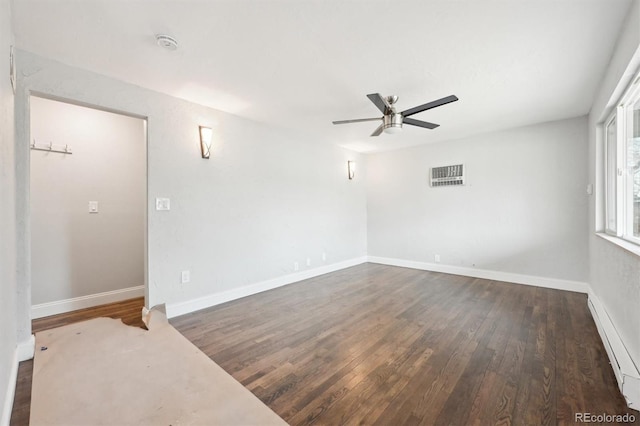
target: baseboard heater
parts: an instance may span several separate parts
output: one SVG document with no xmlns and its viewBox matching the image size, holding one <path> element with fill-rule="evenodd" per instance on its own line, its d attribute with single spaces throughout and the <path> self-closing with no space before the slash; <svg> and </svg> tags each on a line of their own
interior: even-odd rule
<svg viewBox="0 0 640 426">
<path fill-rule="evenodd" d="M 604 308 L 597 298 L 590 293 L 588 300 L 588 305 L 608 356 L 620 390 L 626 401 L 629 408 L 640 410 L 640 373 L 635 365 L 614 326 Z"/>
</svg>

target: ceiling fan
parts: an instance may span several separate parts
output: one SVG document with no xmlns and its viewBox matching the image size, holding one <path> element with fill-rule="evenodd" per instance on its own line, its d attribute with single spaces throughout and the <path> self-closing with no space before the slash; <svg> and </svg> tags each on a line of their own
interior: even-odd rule
<svg viewBox="0 0 640 426">
<path fill-rule="evenodd" d="M 381 124 L 370 136 L 379 136 L 383 131 L 386 133 L 398 133 L 401 131 L 403 124 L 407 124 L 430 129 L 434 129 L 440 125 L 419 120 L 408 117 L 420 112 L 444 105 L 459 100 L 456 96 L 452 95 L 408 109 L 397 113 L 394 104 L 398 101 L 398 96 L 391 96 L 383 97 L 378 93 L 366 95 L 384 115 L 383 117 L 333 121 L 333 125 L 361 122 L 382 120 Z"/>
</svg>

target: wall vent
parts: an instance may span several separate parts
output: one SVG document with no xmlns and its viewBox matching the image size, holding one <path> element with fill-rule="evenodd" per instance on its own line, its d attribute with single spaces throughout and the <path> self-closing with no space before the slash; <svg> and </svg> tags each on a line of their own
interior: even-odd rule
<svg viewBox="0 0 640 426">
<path fill-rule="evenodd" d="M 431 169 L 431 176 L 430 183 L 432 187 L 447 186 L 457 186 L 464 185 L 464 164 L 459 164 L 457 165 L 435 167 Z"/>
</svg>

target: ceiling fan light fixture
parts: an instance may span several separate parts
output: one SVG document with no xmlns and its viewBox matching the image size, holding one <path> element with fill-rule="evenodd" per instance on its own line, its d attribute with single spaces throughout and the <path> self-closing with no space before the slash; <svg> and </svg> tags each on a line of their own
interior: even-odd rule
<svg viewBox="0 0 640 426">
<path fill-rule="evenodd" d="M 402 118 L 403 120 L 402 114 L 398 113 L 387 115 L 383 116 L 383 131 L 388 134 L 396 134 L 401 132 L 403 123 Z"/>
<path fill-rule="evenodd" d="M 400 126 L 392 126 L 384 128 L 384 133 L 390 134 L 394 134 L 401 133 L 402 129 L 402 125 L 398 125 Z"/>
</svg>

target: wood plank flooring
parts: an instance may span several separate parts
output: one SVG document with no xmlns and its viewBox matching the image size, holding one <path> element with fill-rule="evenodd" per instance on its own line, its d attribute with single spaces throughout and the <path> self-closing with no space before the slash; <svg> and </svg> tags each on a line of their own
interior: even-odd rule
<svg viewBox="0 0 640 426">
<path fill-rule="evenodd" d="M 456 425 L 515 424 L 572 424 L 578 412 L 618 414 L 633 413 L 640 425 L 640 413 L 626 408 L 586 304 L 587 295 L 372 264 L 364 264 L 238 300 L 170 320 L 177 329 L 290 424 L 381 424 L 452 424 Z M 21 363 L 11 425 L 28 425 L 31 373 L 29 363 Z M 139 321 L 141 302 L 127 314 Z M 57 326 L 56 321 L 42 319 L 45 328 Z"/>
<path fill-rule="evenodd" d="M 583 294 L 372 264 L 365 264 L 173 319 L 170 323 L 290 424 L 471 425 L 506 424 L 574 424 L 575 413 L 635 414 L 637 420 L 640 414 L 627 408 L 617 386 Z"/>
</svg>

